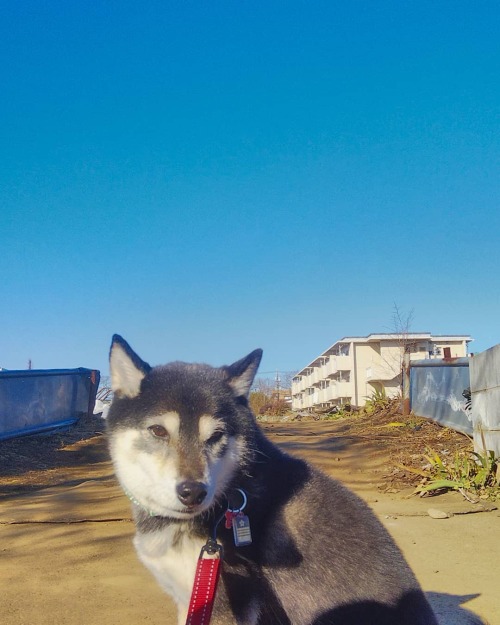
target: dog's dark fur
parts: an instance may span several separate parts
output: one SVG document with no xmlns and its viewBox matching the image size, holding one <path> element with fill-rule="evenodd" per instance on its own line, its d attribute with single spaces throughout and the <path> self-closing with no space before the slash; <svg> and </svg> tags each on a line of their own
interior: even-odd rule
<svg viewBox="0 0 500 625">
<path fill-rule="evenodd" d="M 115 398 L 108 416 L 111 453 L 117 467 L 128 461 L 119 457 L 117 438 L 127 430 L 145 428 L 146 419 L 166 412 L 180 415 L 180 429 L 175 455 L 180 477 L 202 480 L 201 473 L 196 467 L 208 453 L 199 447 L 198 422 L 202 415 L 208 415 L 224 423 L 226 446 L 218 447 L 217 458 L 223 460 L 231 441 L 239 441 L 240 457 L 221 493 L 216 494 L 208 507 L 184 520 L 161 514 L 152 515 L 138 500 L 134 504 L 137 533 L 136 545 L 141 556 L 139 543 L 150 535 L 171 534 L 169 550 L 183 549 L 189 541 L 203 543 L 212 532 L 215 522 L 228 506 L 228 500 L 238 501 L 237 489 L 243 489 L 248 497 L 247 514 L 251 523 L 253 543 L 245 547 L 235 548 L 231 531 L 221 523 L 217 529 L 217 539 L 224 549 L 223 567 L 212 619 L 214 625 L 239 624 L 256 625 L 437 625 L 436 619 L 419 585 L 393 540 L 365 503 L 343 486 L 303 461 L 283 453 L 264 436 L 248 406 L 247 395 L 261 357 L 260 349 L 230 367 L 217 368 L 179 363 L 153 368 L 140 360 L 120 337 L 115 337 L 113 345 L 129 358 L 127 365 L 139 371 L 135 391 L 123 384 L 115 370 Z M 118 475 L 128 492 L 131 488 L 117 470 Z M 177 598 L 182 619 L 184 604 Z M 161 449 L 167 458 L 174 452 Z"/>
</svg>

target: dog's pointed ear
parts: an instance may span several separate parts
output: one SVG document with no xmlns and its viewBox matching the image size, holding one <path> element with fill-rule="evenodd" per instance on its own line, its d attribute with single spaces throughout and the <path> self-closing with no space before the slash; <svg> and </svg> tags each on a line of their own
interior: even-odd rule
<svg viewBox="0 0 500 625">
<path fill-rule="evenodd" d="M 256 349 L 245 357 L 229 366 L 223 367 L 228 377 L 228 382 L 237 397 L 248 397 L 249 392 L 262 357 L 263 352 L 262 349 Z"/>
<path fill-rule="evenodd" d="M 112 389 L 117 396 L 132 398 L 139 395 L 141 383 L 143 379 L 152 368 L 146 362 L 142 361 L 121 336 L 115 334 L 112 339 L 110 351 L 110 367 L 111 385 Z"/>
</svg>

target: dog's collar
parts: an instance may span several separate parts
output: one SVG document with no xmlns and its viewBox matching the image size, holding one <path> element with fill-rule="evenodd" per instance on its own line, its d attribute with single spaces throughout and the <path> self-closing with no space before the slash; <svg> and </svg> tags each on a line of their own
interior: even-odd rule
<svg viewBox="0 0 500 625">
<path fill-rule="evenodd" d="M 147 507 L 135 498 L 127 489 L 123 488 L 124 493 L 127 497 L 134 505 L 145 513 L 146 513 L 148 517 L 168 520 L 170 522 L 183 522 L 185 519 L 180 519 L 173 517 L 164 516 L 160 514 L 156 513 Z"/>
<path fill-rule="evenodd" d="M 123 489 L 125 494 L 132 503 L 148 514 L 149 517 L 154 517 L 158 516 L 158 515 L 138 501 L 127 489 Z"/>
<path fill-rule="evenodd" d="M 131 502 L 136 506 L 146 513 L 150 518 L 162 516 L 154 512 L 150 509 L 145 506 L 139 501 L 134 496 L 127 488 L 123 488 L 124 493 Z M 230 503 L 228 499 L 227 506 L 227 511 L 235 515 L 241 512 L 246 507 L 247 503 L 247 497 L 246 492 L 239 488 L 234 489 L 239 492 L 243 499 L 242 504 L 236 509 L 230 508 Z M 214 534 L 216 533 L 217 527 L 225 515 L 223 514 L 217 522 L 214 527 Z"/>
</svg>

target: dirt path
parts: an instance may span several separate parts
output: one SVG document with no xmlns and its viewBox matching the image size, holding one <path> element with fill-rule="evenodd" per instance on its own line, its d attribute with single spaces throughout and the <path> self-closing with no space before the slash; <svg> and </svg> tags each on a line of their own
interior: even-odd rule
<svg viewBox="0 0 500 625">
<path fill-rule="evenodd" d="M 0 598 L 1 617 L 3 625 L 95 625 L 135 625 L 139 623 L 176 625 L 175 611 L 171 603 L 136 559 L 131 543 L 133 532 L 128 502 L 116 485 L 107 456 L 103 436 L 71 445 L 64 450 L 68 460 L 54 468 L 12 476 L 0 481 L 0 518 L 1 556 L 0 579 L 2 590 Z M 354 437 L 343 433 L 341 424 L 329 422 L 310 422 L 294 424 L 264 425 L 267 434 L 289 452 L 305 457 L 356 490 L 371 506 L 401 547 L 428 595 L 443 625 L 462 625 L 476 623 L 500 624 L 500 603 L 498 588 L 500 568 L 499 511 L 464 514 L 475 508 L 454 494 L 430 499 L 405 498 L 406 492 L 381 492 L 377 485 L 387 484 L 387 448 L 365 437 Z M 431 506 L 454 514 L 449 518 L 439 520 L 428 517 L 427 510 Z M 26 492 L 34 483 L 38 490 Z"/>
</svg>

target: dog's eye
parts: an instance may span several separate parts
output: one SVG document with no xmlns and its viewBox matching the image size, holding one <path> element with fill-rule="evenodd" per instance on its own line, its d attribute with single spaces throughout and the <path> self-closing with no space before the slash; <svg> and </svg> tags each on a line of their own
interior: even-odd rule
<svg viewBox="0 0 500 625">
<path fill-rule="evenodd" d="M 222 439 L 224 435 L 224 431 L 218 430 L 217 429 L 210 437 L 206 442 L 206 444 L 210 446 L 214 445 Z"/>
<path fill-rule="evenodd" d="M 148 428 L 148 429 L 154 437 L 162 439 L 168 439 L 169 437 L 168 431 L 163 426 L 159 425 L 153 425 L 149 427 Z"/>
</svg>

